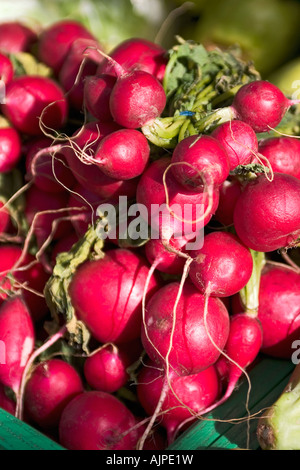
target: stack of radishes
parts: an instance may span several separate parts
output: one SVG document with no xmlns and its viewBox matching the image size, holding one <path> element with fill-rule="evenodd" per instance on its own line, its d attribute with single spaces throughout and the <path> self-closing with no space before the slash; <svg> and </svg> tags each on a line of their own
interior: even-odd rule
<svg viewBox="0 0 300 470">
<path fill-rule="evenodd" d="M 142 128 L 164 114 L 167 101 L 163 80 L 168 61 L 168 51 L 149 41 L 137 38 L 123 42 L 108 54 L 94 36 L 75 21 L 67 20 L 36 32 L 18 23 L 0 24 L 0 74 L 6 93 L 1 108 L 3 123 L 0 130 L 1 209 L 0 214 L 1 243 L 0 247 L 1 297 L 0 316 L 0 406 L 45 433 L 70 450 L 116 450 L 165 449 L 184 428 L 229 398 L 237 384 L 257 357 L 266 354 L 290 360 L 294 341 L 300 334 L 300 271 L 287 254 L 287 248 L 297 249 L 300 232 L 300 143 L 295 136 L 260 136 L 278 125 L 294 102 L 269 82 L 258 80 L 240 86 L 230 105 L 232 120 L 221 122 L 211 132 L 183 137 L 173 149 L 158 148 L 148 141 Z M 124 227 L 121 213 L 117 235 L 102 240 L 97 238 L 99 220 L 107 220 L 96 210 L 102 203 L 118 208 L 120 197 L 126 197 L 132 210 Z M 139 243 L 117 236 L 127 231 L 138 209 L 148 209 L 140 214 L 149 229 L 148 236 Z M 20 68 L 30 56 L 36 66 L 34 73 Z M 61 281 L 57 290 L 52 287 L 57 276 Z M 45 65 L 39 75 L 37 64 Z"/>
</svg>

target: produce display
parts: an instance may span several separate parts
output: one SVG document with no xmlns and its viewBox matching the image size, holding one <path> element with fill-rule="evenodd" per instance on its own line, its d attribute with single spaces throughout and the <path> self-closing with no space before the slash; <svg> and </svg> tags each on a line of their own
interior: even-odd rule
<svg viewBox="0 0 300 470">
<path fill-rule="evenodd" d="M 290 361 L 300 335 L 300 269 L 296 261 L 300 240 L 300 101 L 270 81 L 235 48 L 209 47 L 195 40 L 176 37 L 170 49 L 139 36 L 124 39 L 109 50 L 87 26 L 73 19 L 63 19 L 37 31 L 17 21 L 0 23 L 0 238 L 0 407 L 40 431 L 68 450 L 164 450 L 197 421 L 233 396 L 255 362 L 266 356 Z M 277 436 L 278 417 L 261 416 L 257 435 L 262 448 L 299 447 L 297 439 Z"/>
</svg>

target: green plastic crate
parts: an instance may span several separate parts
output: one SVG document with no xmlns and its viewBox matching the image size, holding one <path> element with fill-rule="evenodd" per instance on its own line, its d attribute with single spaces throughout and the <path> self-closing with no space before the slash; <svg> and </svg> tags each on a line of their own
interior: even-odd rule
<svg viewBox="0 0 300 470">
<path fill-rule="evenodd" d="M 174 442 L 167 450 L 172 451 L 204 450 L 248 448 L 252 450 L 258 450 L 259 446 L 256 437 L 257 418 L 240 422 L 240 419 L 248 416 L 245 404 L 248 391 L 248 381 L 244 381 L 236 392 L 226 402 L 211 413 L 205 416 L 205 420 L 201 420 L 193 425 Z M 249 374 L 251 381 L 251 388 L 249 398 L 249 410 L 252 415 L 271 405 L 280 395 L 290 376 L 295 366 L 289 361 L 269 358 L 264 358 L 253 368 Z M 64 448 L 27 424 L 17 419 L 10 414 L 0 409 L 0 450 L 65 450 Z M 233 418 L 238 421 L 232 422 Z"/>
</svg>

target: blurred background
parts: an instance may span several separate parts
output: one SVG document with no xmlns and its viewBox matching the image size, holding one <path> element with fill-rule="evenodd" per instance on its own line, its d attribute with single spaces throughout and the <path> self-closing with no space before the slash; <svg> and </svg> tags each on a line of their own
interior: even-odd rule
<svg viewBox="0 0 300 470">
<path fill-rule="evenodd" d="M 292 94 L 295 81 L 300 80 L 300 0 L 197 0 L 190 2 L 179 0 L 31 0 L 0 0 L 0 21 L 21 20 L 38 29 L 63 18 L 72 18 L 82 21 L 99 39 L 108 51 L 125 38 L 137 36 L 147 38 L 159 43 L 168 49 L 176 43 L 176 35 L 202 43 L 207 47 L 216 47 L 224 48 L 238 44 L 244 58 L 253 61 L 263 78 L 272 80 L 287 94 Z"/>
</svg>

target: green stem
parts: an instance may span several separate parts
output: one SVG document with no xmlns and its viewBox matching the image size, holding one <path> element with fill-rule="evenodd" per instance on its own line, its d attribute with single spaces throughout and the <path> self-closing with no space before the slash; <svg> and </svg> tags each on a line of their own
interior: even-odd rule
<svg viewBox="0 0 300 470">
<path fill-rule="evenodd" d="M 259 293 L 260 285 L 261 273 L 266 261 L 265 253 L 255 251 L 250 249 L 253 261 L 253 268 L 251 277 L 247 284 L 240 292 L 241 300 L 246 312 L 250 315 L 257 316 L 259 304 Z"/>
</svg>

